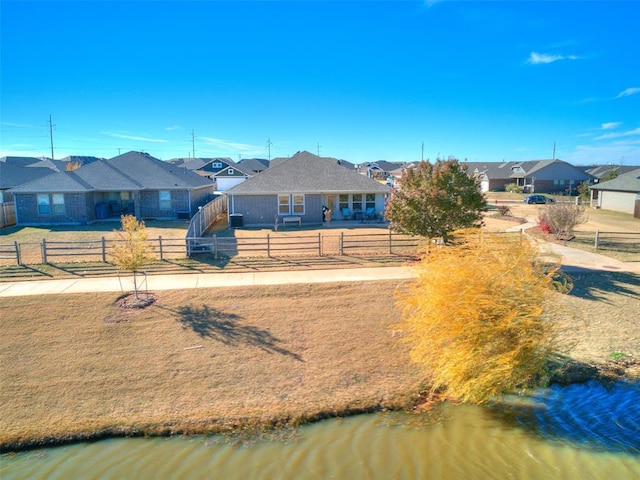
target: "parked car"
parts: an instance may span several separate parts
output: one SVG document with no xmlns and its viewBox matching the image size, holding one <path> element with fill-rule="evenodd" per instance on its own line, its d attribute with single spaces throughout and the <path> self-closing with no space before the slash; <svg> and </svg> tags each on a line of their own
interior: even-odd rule
<svg viewBox="0 0 640 480">
<path fill-rule="evenodd" d="M 555 203 L 555 200 L 551 198 L 541 195 L 535 194 L 537 195 L 527 195 L 524 199 L 524 203 L 531 204 L 548 204 Z"/>
</svg>

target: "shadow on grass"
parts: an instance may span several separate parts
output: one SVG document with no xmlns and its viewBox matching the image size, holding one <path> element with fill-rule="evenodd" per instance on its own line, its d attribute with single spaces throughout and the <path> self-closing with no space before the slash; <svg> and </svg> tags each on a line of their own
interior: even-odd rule
<svg viewBox="0 0 640 480">
<path fill-rule="evenodd" d="M 568 274 L 573 279 L 573 288 L 569 294 L 573 296 L 588 300 L 601 301 L 607 301 L 605 293 L 614 293 L 631 297 L 640 300 L 640 275 L 635 273 L 606 271 L 601 270 L 582 269 Z"/>
<path fill-rule="evenodd" d="M 189 328 L 202 337 L 214 340 L 230 346 L 245 345 L 254 346 L 269 353 L 276 353 L 292 357 L 299 361 L 303 361 L 299 355 L 280 346 L 281 341 L 266 330 L 250 325 L 244 325 L 240 323 L 241 317 L 235 314 L 222 312 L 207 305 L 201 307 L 181 306 L 175 311 L 179 316 L 179 320 L 183 328 Z"/>
</svg>

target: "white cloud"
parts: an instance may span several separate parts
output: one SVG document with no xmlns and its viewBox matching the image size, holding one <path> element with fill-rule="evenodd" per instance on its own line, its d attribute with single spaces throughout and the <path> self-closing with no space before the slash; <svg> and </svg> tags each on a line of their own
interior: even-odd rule
<svg viewBox="0 0 640 480">
<path fill-rule="evenodd" d="M 574 55 L 545 54 L 534 52 L 532 52 L 526 62 L 527 63 L 532 65 L 543 64 L 547 64 L 562 60 L 575 60 L 579 58 Z"/>
<path fill-rule="evenodd" d="M 209 145 L 213 145 L 222 149 L 246 152 L 264 151 L 264 147 L 259 147 L 252 145 L 245 144 L 233 142 L 229 142 L 224 140 L 210 137 L 206 137 L 198 136 L 198 140 L 203 141 Z"/>
<path fill-rule="evenodd" d="M 623 124 L 621 123 L 623 122 L 606 122 L 601 125 L 602 129 L 607 130 L 614 129 Z"/>
<path fill-rule="evenodd" d="M 599 145 L 589 144 L 577 145 L 572 152 L 562 156 L 562 159 L 576 165 L 603 164 L 611 162 L 623 163 L 629 165 L 640 164 L 640 140 L 625 139 L 624 141 L 618 141 Z"/>
<path fill-rule="evenodd" d="M 597 139 L 595 140 L 604 140 L 609 139 L 626 137 L 633 136 L 640 136 L 640 127 L 635 129 L 623 132 L 611 133 L 605 134 L 595 138 Z"/>
<path fill-rule="evenodd" d="M 168 141 L 164 139 L 158 139 L 135 135 L 125 133 L 109 132 L 102 132 L 103 134 L 118 138 L 130 140 L 139 141 L 159 143 L 167 143 Z"/>
<path fill-rule="evenodd" d="M 616 98 L 619 98 L 629 96 L 640 93 L 640 87 L 631 87 L 633 88 L 628 88 L 619 93 Z"/>
<path fill-rule="evenodd" d="M 179 130 L 183 128 L 182 126 L 178 125 L 173 125 L 165 128 L 166 131 L 170 131 Z"/>
</svg>

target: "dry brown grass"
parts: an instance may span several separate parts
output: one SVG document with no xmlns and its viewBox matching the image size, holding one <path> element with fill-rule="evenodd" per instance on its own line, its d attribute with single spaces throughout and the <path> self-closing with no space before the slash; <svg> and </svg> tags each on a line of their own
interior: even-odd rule
<svg viewBox="0 0 640 480">
<path fill-rule="evenodd" d="M 397 282 L 371 282 L 163 291 L 151 307 L 133 312 L 119 310 L 115 294 L 59 295 L 0 298 L 0 405 L 0 449 L 118 435 L 238 431 L 239 427 L 288 425 L 333 415 L 411 405 L 420 387 L 421 375 L 408 361 L 408 352 L 388 328 L 401 319 L 393 297 Z M 566 298 L 567 314 L 558 319 L 561 343 L 574 349 L 561 352 L 580 362 L 594 364 L 610 362 L 613 352 L 624 352 L 626 362 L 640 356 L 640 325 L 634 321 L 640 304 L 640 276 L 618 272 L 595 272 L 577 276 L 574 291 Z M 640 363 L 630 364 L 640 376 Z"/>
<path fill-rule="evenodd" d="M 288 424 L 335 414 L 410 404 L 420 381 L 416 370 L 407 364 L 407 351 L 397 343 L 387 327 L 400 319 L 392 299 L 395 282 L 365 283 L 232 288 L 163 292 L 153 306 L 132 313 L 119 310 L 113 294 L 43 296 L 0 299 L 2 334 L 0 346 L 1 381 L 0 398 L 4 413 L 0 418 L 0 446 L 32 445 L 51 441 L 98 437 L 111 434 L 157 434 L 232 430 L 239 425 Z"/>
</svg>

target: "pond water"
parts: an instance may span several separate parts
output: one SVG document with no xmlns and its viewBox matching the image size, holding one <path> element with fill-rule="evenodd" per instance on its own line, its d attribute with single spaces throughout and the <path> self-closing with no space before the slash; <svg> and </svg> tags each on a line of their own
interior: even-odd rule
<svg viewBox="0 0 640 480">
<path fill-rule="evenodd" d="M 1 456 L 0 476 L 3 480 L 18 479 L 324 479 L 578 479 L 636 480 L 640 477 L 640 384 L 619 383 L 607 388 L 595 383 L 546 389 L 530 397 L 509 399 L 501 405 L 478 407 L 444 404 L 427 414 L 417 415 L 392 413 L 365 415 L 329 420 L 303 427 L 294 432 L 284 432 L 276 439 L 250 441 L 212 436 L 182 438 L 114 439 Z"/>
</svg>

